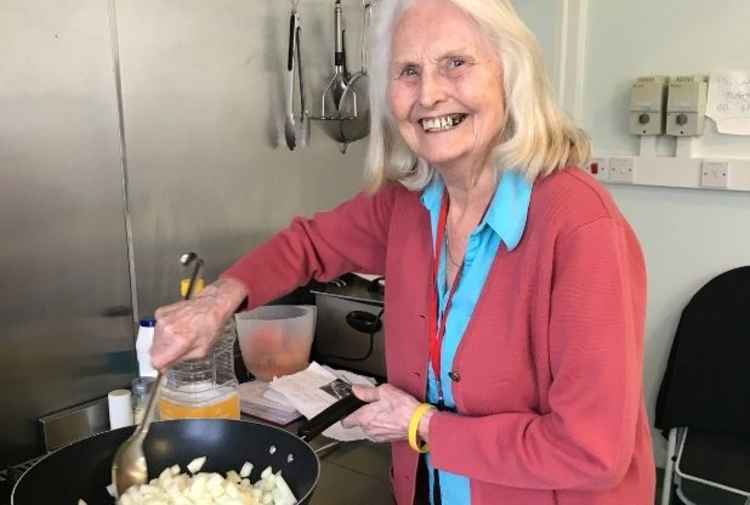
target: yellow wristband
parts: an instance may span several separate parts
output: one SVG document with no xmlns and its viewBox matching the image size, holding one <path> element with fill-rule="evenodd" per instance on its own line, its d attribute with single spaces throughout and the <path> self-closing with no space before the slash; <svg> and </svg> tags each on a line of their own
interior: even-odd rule
<svg viewBox="0 0 750 505">
<path fill-rule="evenodd" d="M 420 422 L 425 413 L 435 408 L 427 403 L 421 403 L 415 410 L 409 422 L 408 435 L 408 441 L 411 448 L 420 453 L 425 453 L 429 451 L 428 443 L 420 445 L 418 439 L 418 431 Z"/>
</svg>

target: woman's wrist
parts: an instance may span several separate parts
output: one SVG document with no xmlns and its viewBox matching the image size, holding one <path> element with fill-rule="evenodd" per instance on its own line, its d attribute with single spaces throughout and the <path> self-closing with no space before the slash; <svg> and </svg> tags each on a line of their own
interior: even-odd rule
<svg viewBox="0 0 750 505">
<path fill-rule="evenodd" d="M 423 415 L 420 421 L 418 429 L 418 433 L 421 440 L 426 443 L 429 443 L 429 427 L 430 421 L 432 417 L 435 413 L 435 409 L 430 409 Z"/>
<path fill-rule="evenodd" d="M 200 297 L 208 297 L 213 298 L 222 315 L 225 319 L 232 315 L 248 296 L 247 288 L 241 281 L 230 278 L 221 278 L 207 287 L 200 295 Z"/>
</svg>

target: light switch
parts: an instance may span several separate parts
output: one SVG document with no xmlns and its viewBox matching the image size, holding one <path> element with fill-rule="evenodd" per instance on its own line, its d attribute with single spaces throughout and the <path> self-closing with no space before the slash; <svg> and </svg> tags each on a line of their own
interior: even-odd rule
<svg viewBox="0 0 750 505">
<path fill-rule="evenodd" d="M 665 117 L 668 77 L 662 76 L 651 76 L 649 77 L 641 77 L 633 84 L 631 92 L 629 130 L 632 135 L 663 135 L 665 130 Z"/>
<path fill-rule="evenodd" d="M 682 76 L 674 78 L 670 81 L 668 89 L 667 122 L 667 135 L 682 137 L 693 136 L 699 136 L 703 134 L 705 119 L 707 96 L 707 76 L 697 75 L 699 76 Z"/>
</svg>

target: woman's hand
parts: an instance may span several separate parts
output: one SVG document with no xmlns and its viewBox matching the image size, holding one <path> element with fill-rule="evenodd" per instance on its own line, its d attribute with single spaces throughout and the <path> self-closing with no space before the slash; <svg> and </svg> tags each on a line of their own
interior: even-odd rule
<svg viewBox="0 0 750 505">
<path fill-rule="evenodd" d="M 201 294 L 190 300 L 179 302 L 157 309 L 155 316 L 157 321 L 151 353 L 152 365 L 156 368 L 162 370 L 178 360 L 200 358 L 206 356 L 215 341 L 222 331 L 226 321 L 247 295 L 246 289 L 241 282 L 231 279 L 222 279 L 208 286 Z"/>
<path fill-rule="evenodd" d="M 358 398 L 369 403 L 341 421 L 346 428 L 358 426 L 373 440 L 377 442 L 389 442 L 407 439 L 410 420 L 420 402 L 410 395 L 388 384 L 384 384 L 376 388 L 354 385 L 351 390 Z M 429 420 L 433 412 L 428 412 L 421 420 L 419 429 L 420 437 L 425 441 L 428 434 Z"/>
</svg>

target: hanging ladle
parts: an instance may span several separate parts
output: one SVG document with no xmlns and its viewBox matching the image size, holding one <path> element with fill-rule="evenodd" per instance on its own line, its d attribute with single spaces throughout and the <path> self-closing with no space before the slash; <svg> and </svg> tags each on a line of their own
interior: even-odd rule
<svg viewBox="0 0 750 505">
<path fill-rule="evenodd" d="M 363 0 L 363 18 L 361 44 L 361 69 L 350 78 L 338 104 L 338 112 L 342 119 L 341 124 L 341 136 L 346 144 L 362 139 L 369 134 L 370 124 L 369 95 L 368 56 L 368 35 L 372 13 L 372 5 L 371 0 Z"/>
</svg>

